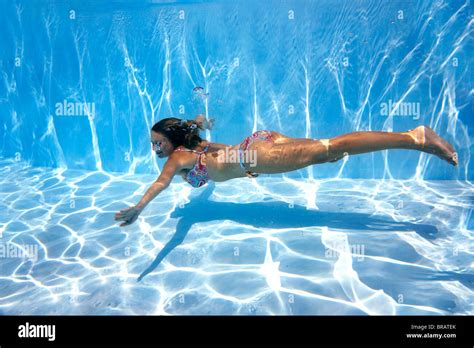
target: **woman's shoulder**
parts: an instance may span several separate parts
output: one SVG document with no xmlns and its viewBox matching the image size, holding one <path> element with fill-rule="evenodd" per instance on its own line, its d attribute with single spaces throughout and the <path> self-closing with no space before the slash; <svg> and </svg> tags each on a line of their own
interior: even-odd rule
<svg viewBox="0 0 474 348">
<path fill-rule="evenodd" d="M 212 152 L 225 149 L 225 148 L 229 147 L 229 145 L 221 143 L 209 142 L 207 144 L 209 148 L 209 151 Z"/>
<path fill-rule="evenodd" d="M 197 146 L 191 149 L 187 148 L 183 145 L 178 146 L 174 151 L 173 154 L 178 153 L 199 153 L 204 152 L 212 148 L 216 147 L 216 146 L 220 149 L 222 144 L 213 143 L 206 140 L 201 142 L 197 145 Z"/>
<path fill-rule="evenodd" d="M 195 159 L 195 155 L 194 157 L 193 152 L 185 151 L 176 151 L 176 150 L 168 157 L 167 162 L 173 163 L 177 166 L 183 168 L 183 169 L 190 168 L 194 165 Z"/>
</svg>

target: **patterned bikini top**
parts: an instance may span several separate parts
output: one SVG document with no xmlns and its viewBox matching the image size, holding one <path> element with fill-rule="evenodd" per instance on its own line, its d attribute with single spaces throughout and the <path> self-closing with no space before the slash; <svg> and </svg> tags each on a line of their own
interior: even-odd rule
<svg viewBox="0 0 474 348">
<path fill-rule="evenodd" d="M 174 151 L 185 151 L 197 153 L 198 157 L 196 163 L 193 168 L 188 171 L 186 175 L 185 180 L 194 187 L 200 187 L 207 183 L 209 179 L 206 165 L 205 160 L 205 154 L 207 153 L 209 146 L 207 145 L 203 151 L 198 151 L 185 148 L 179 147 Z"/>
</svg>

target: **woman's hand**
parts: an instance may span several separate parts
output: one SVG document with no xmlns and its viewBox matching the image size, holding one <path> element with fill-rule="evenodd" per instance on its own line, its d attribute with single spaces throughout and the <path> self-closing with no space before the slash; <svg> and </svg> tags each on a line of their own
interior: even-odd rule
<svg viewBox="0 0 474 348">
<path fill-rule="evenodd" d="M 120 210 L 120 212 L 116 213 L 115 216 L 115 221 L 119 221 L 123 220 L 124 222 L 119 226 L 121 227 L 129 225 L 136 221 L 138 217 L 142 210 L 135 206 L 129 208 Z"/>
<path fill-rule="evenodd" d="M 214 118 L 206 119 L 204 115 L 200 114 L 197 117 L 196 115 L 195 121 L 200 124 L 201 124 L 203 129 L 207 129 L 211 130 L 215 122 L 215 120 Z"/>
<path fill-rule="evenodd" d="M 205 124 L 204 122 L 206 128 L 210 130 L 212 130 L 213 125 L 214 127 L 215 119 L 213 118 L 209 118 L 211 119 L 205 120 Z"/>
</svg>

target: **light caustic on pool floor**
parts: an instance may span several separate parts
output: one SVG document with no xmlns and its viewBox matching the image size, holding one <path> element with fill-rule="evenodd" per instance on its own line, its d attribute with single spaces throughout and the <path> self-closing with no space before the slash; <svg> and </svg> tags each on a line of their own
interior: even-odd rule
<svg viewBox="0 0 474 348">
<path fill-rule="evenodd" d="M 115 212 L 138 201 L 155 177 L 147 175 L 113 175 L 102 172 L 32 168 L 10 160 L 1 160 L 0 273 L 0 312 L 4 314 L 427 314 L 473 314 L 473 207 L 474 187 L 468 183 L 451 181 L 311 180 L 265 177 L 255 180 L 241 179 L 195 189 L 177 181 L 151 203 L 133 225 L 121 229 L 113 218 Z"/>
</svg>

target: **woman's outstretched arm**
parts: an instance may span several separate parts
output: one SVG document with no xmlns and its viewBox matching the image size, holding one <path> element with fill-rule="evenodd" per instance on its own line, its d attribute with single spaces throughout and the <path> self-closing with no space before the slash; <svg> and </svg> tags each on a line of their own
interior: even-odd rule
<svg viewBox="0 0 474 348">
<path fill-rule="evenodd" d="M 136 221 L 139 215 L 148 204 L 150 202 L 160 193 L 168 187 L 174 176 L 176 174 L 183 168 L 183 164 L 175 158 L 170 157 L 165 164 L 162 172 L 156 181 L 150 186 L 137 205 L 129 208 L 120 210 L 115 216 L 115 221 L 125 221 L 119 226 L 121 227 L 129 225 Z"/>
</svg>

